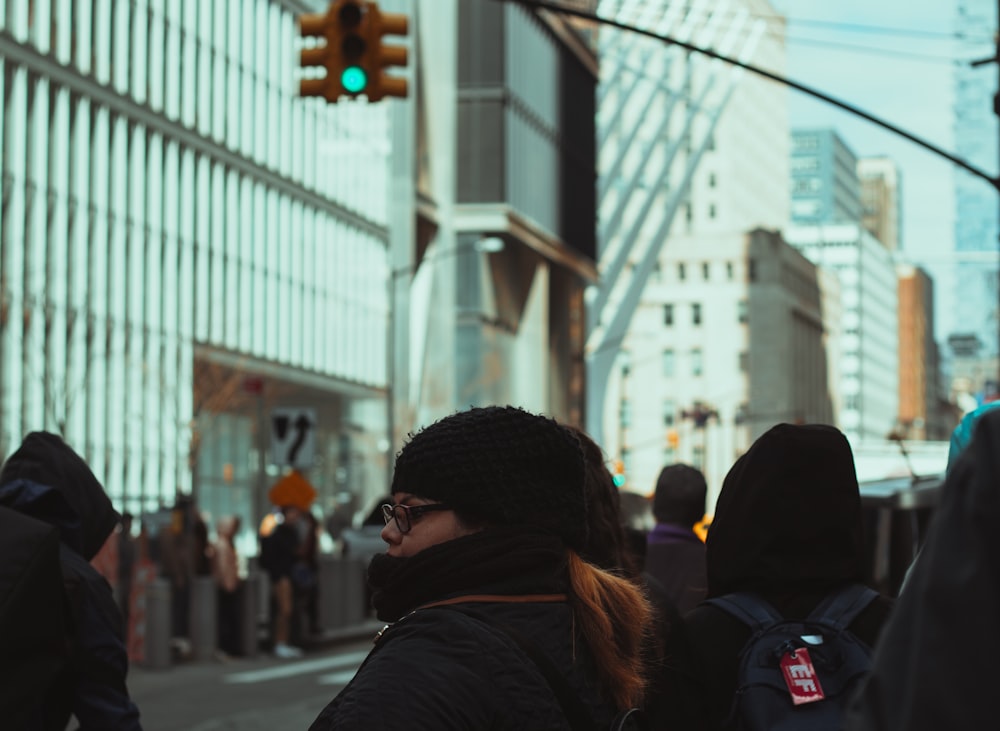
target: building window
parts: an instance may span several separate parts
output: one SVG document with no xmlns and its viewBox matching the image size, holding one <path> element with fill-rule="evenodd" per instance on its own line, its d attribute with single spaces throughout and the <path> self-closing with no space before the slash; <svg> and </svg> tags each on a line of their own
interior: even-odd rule
<svg viewBox="0 0 1000 731">
<path fill-rule="evenodd" d="M 716 187 L 716 177 L 715 173 L 710 173 L 709 176 L 708 181 L 708 185 L 711 189 Z"/>
<path fill-rule="evenodd" d="M 670 427 L 676 423 L 677 415 L 677 410 L 676 403 L 670 399 L 666 399 L 663 403 L 663 418 L 665 426 Z"/>
<path fill-rule="evenodd" d="M 709 207 L 708 216 L 711 220 L 716 218 L 716 212 L 717 210 L 715 204 L 710 204 Z"/>
<path fill-rule="evenodd" d="M 682 263 L 678 263 L 677 268 L 678 279 L 682 281 L 686 280 L 686 267 L 685 263 L 681 262 Z"/>
<path fill-rule="evenodd" d="M 757 270 L 756 261 L 752 258 L 748 260 L 748 281 L 753 282 L 757 281 Z"/>
<path fill-rule="evenodd" d="M 749 360 L 748 356 L 748 352 L 744 351 L 739 353 L 739 361 L 738 359 L 739 370 L 742 372 L 748 372 L 748 364 Z"/>
<path fill-rule="evenodd" d="M 745 325 L 748 321 L 748 304 L 747 300 L 741 300 L 737 302 L 738 312 L 738 322 Z"/>
<path fill-rule="evenodd" d="M 702 350 L 699 348 L 695 348 L 691 350 L 691 360 L 692 376 L 701 376 L 703 373 L 703 367 Z"/>
<path fill-rule="evenodd" d="M 631 406 L 630 401 L 626 399 L 622 399 L 620 405 L 620 425 L 623 427 L 629 427 L 631 424 Z"/>
<path fill-rule="evenodd" d="M 727 280 L 732 281 L 734 278 L 734 266 L 732 262 L 726 262 L 726 274 Z"/>
<path fill-rule="evenodd" d="M 675 355 L 673 349 L 664 349 L 662 359 L 663 367 L 663 373 L 664 377 L 672 377 L 675 373 Z"/>
<path fill-rule="evenodd" d="M 702 324 L 702 308 L 700 303 L 693 303 L 692 306 L 692 324 L 697 326 Z"/>
<path fill-rule="evenodd" d="M 704 280 L 707 281 L 710 279 L 710 266 L 709 262 L 702 262 L 702 275 Z"/>
<path fill-rule="evenodd" d="M 664 304 L 664 326 L 672 326 L 674 323 L 674 309 L 673 304 Z"/>
</svg>

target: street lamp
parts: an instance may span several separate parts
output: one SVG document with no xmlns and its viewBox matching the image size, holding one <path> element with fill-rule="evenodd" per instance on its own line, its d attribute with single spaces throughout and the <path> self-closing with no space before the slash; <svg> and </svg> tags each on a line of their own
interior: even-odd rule
<svg viewBox="0 0 1000 731">
<path fill-rule="evenodd" d="M 387 382 L 388 432 L 389 450 L 394 449 L 396 444 L 397 406 L 398 389 L 397 381 L 399 365 L 398 352 L 397 327 L 399 323 L 397 316 L 399 300 L 397 296 L 397 285 L 400 280 L 415 273 L 421 263 L 431 264 L 465 253 L 500 253 L 505 247 L 505 240 L 499 236 L 490 235 L 432 253 L 420 262 L 390 270 L 387 280 L 387 300 L 389 305 L 387 343 Z M 409 299 L 409 288 L 405 294 L 407 306 Z M 408 327 L 405 336 L 410 336 Z M 402 377 L 409 377 L 406 372 Z M 408 305 L 405 312 L 409 311 Z"/>
</svg>

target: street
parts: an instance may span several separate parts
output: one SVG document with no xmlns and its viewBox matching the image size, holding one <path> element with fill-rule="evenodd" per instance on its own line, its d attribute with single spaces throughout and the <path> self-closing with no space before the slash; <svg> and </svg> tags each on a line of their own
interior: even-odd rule
<svg viewBox="0 0 1000 731">
<path fill-rule="evenodd" d="M 166 670 L 146 670 L 140 667 L 131 667 L 128 679 L 129 690 L 140 710 L 144 731 L 254 731 L 268 729 L 307 729 L 322 709 L 350 680 L 372 646 L 370 639 L 349 641 L 332 648 L 310 653 L 300 660 L 284 661 L 263 654 L 253 659 L 234 659 L 224 662 L 178 664 Z"/>
</svg>

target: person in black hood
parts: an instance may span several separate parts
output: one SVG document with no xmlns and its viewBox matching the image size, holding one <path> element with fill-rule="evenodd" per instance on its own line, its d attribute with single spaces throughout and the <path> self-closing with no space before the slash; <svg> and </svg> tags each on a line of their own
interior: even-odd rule
<svg viewBox="0 0 1000 731">
<path fill-rule="evenodd" d="M 833 426 L 779 424 L 762 435 L 734 465 L 726 476 L 707 538 L 707 598 L 745 591 L 757 593 L 786 618 L 804 618 L 827 596 L 848 584 L 864 583 L 865 571 L 861 504 L 852 451 L 844 435 Z M 722 729 L 735 696 L 740 652 L 750 637 L 750 627 L 718 608 L 703 603 L 684 616 L 693 657 L 690 673 L 699 679 L 701 714 L 707 729 Z M 880 596 L 860 613 L 848 629 L 872 648 L 892 608 L 892 600 Z"/>
<path fill-rule="evenodd" d="M 109 584 L 89 563 L 115 528 L 120 519 L 101 485 L 84 461 L 58 435 L 33 431 L 0 468 L 0 504 L 58 528 L 60 536 L 60 558 L 69 609 L 74 627 L 72 634 L 72 657 L 69 667 L 46 694 L 44 705 L 39 711 L 42 729 L 65 729 L 72 715 L 79 721 L 79 731 L 114 729 L 118 731 L 140 731 L 139 712 L 129 696 L 125 681 L 128 664 L 123 638 L 122 617 Z"/>
</svg>

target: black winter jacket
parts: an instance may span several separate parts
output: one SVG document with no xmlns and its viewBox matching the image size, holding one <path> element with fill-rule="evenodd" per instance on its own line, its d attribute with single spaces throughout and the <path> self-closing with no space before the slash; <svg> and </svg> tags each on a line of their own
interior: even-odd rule
<svg viewBox="0 0 1000 731">
<path fill-rule="evenodd" d="M 618 710 L 602 696 L 596 668 L 583 638 L 575 634 L 571 608 L 565 601 L 522 601 L 518 598 L 565 591 L 565 565 L 549 566 L 542 555 L 535 567 L 516 572 L 502 570 L 517 545 L 495 541 L 490 551 L 491 537 L 480 534 L 437 545 L 410 559 L 405 575 L 420 592 L 427 586 L 462 585 L 448 600 L 443 591 L 439 599 L 456 602 L 445 607 L 426 601 L 387 628 L 352 681 L 321 713 L 309 730 L 348 729 L 468 730 L 477 729 L 570 729 L 558 701 L 539 668 L 507 633 L 465 612 L 480 614 L 496 624 L 508 626 L 535 644 L 561 670 L 600 728 L 608 726 Z M 502 596 L 504 600 L 462 601 L 477 596 Z M 482 573 L 482 582 L 478 586 L 461 578 Z M 382 595 L 377 587 L 374 594 L 377 609 Z"/>
</svg>

